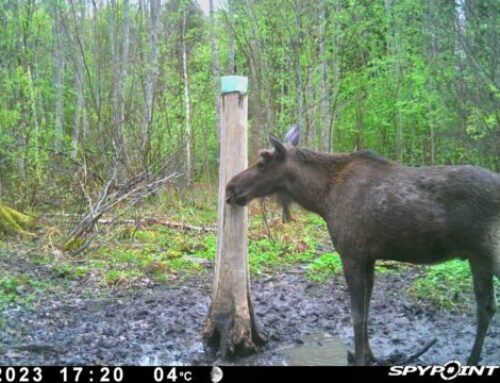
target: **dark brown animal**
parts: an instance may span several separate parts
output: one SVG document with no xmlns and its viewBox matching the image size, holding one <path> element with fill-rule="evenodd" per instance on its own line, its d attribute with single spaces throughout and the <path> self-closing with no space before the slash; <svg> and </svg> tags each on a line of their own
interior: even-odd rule
<svg viewBox="0 0 500 383">
<path fill-rule="evenodd" d="M 374 266 L 377 259 L 394 260 L 422 264 L 433 264 L 456 258 L 467 259 L 471 268 L 477 305 L 477 334 L 467 363 L 473 365 L 478 363 L 485 336 L 496 307 L 493 283 L 494 276 L 500 279 L 500 175 L 476 166 L 437 166 L 416 168 L 400 165 L 370 151 L 364 150 L 349 154 L 330 154 L 314 152 L 282 143 L 272 134 L 269 139 L 275 150 L 263 151 L 258 162 L 232 179 L 227 185 L 226 200 L 243 206 L 255 198 L 277 193 L 287 196 L 305 208 L 318 214 L 326 221 L 333 244 L 340 254 L 351 301 L 351 310 L 355 342 L 355 363 L 361 365 L 375 362 L 368 340 L 367 319 L 374 278 Z"/>
</svg>

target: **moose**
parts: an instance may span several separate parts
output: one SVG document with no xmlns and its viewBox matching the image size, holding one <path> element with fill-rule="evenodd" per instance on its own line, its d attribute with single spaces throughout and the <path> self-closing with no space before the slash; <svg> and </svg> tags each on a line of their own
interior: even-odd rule
<svg viewBox="0 0 500 383">
<path fill-rule="evenodd" d="M 401 165 L 369 150 L 360 150 L 354 153 L 338 154 L 322 153 L 296 147 L 293 143 L 298 142 L 299 129 L 293 127 L 285 143 L 270 133 L 269 140 L 274 149 L 261 151 L 260 160 L 232 178 L 226 187 L 226 202 L 243 206 L 253 199 L 276 194 L 288 204 L 288 198 L 325 219 L 334 246 L 340 255 L 351 302 L 351 315 L 354 332 L 354 363 L 359 366 L 377 362 L 370 348 L 367 327 L 367 320 L 374 279 L 374 268 L 376 260 L 392 260 L 420 264 L 434 264 L 457 258 L 467 260 L 470 264 L 477 307 L 477 324 L 475 340 L 467 364 L 478 365 L 485 336 L 496 308 L 493 277 L 500 279 L 500 175 L 477 166 L 440 166 L 410 167 Z"/>
</svg>

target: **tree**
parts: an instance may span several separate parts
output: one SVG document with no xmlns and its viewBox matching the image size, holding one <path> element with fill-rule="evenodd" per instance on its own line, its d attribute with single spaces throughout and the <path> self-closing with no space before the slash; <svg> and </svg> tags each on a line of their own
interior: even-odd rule
<svg viewBox="0 0 500 383">
<path fill-rule="evenodd" d="M 186 31 L 187 14 L 185 8 L 183 8 L 182 15 L 182 31 L 181 35 L 182 55 L 182 68 L 184 92 L 185 118 L 185 131 L 186 165 L 185 169 L 186 173 L 187 185 L 191 187 L 192 179 L 192 149 L 193 141 L 191 123 L 191 109 L 189 85 L 189 79 L 187 65 Z"/>
<path fill-rule="evenodd" d="M 161 10 L 161 4 L 159 0 L 149 0 L 150 8 L 149 14 L 150 20 L 149 26 L 150 44 L 150 51 L 149 58 L 146 65 L 145 96 L 143 116 L 142 120 L 141 143 L 141 150 L 143 165 L 146 169 L 149 162 L 148 159 L 150 151 L 151 130 L 154 105 L 154 96 L 155 86 L 158 69 L 158 64 L 157 60 L 158 54 L 158 39 L 159 17 Z"/>
<path fill-rule="evenodd" d="M 221 110 L 220 85 L 219 62 L 218 41 L 217 43 L 215 16 L 213 0 L 209 0 L 210 31 L 210 40 L 212 60 L 212 68 L 214 87 L 215 108 L 216 118 L 216 123 L 217 135 L 220 139 Z"/>
<path fill-rule="evenodd" d="M 55 128 L 55 143 L 57 148 L 62 148 L 64 139 L 64 67 L 65 63 L 64 56 L 64 47 L 63 43 L 64 29 L 64 25 L 61 19 L 61 10 L 58 2 L 54 1 L 52 5 L 53 13 L 53 25 L 54 47 L 54 76 L 55 98 L 54 120 Z"/>
</svg>

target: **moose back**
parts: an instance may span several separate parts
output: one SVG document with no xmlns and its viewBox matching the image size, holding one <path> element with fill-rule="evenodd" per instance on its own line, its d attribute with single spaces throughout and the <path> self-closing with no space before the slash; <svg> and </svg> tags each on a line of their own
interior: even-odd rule
<svg viewBox="0 0 500 383">
<path fill-rule="evenodd" d="M 391 161 L 371 151 L 364 150 L 349 154 L 326 154 L 303 149 L 281 142 L 277 137 L 269 135 L 273 149 L 262 152 L 258 162 L 233 178 L 226 187 L 226 201 L 244 206 L 253 199 L 277 193 L 296 202 L 305 208 L 318 214 L 326 221 L 331 238 L 340 255 L 351 300 L 351 313 L 354 330 L 355 364 L 365 365 L 375 361 L 368 339 L 367 320 L 374 276 L 375 260 L 387 259 L 418 264 L 433 264 L 456 258 L 466 259 L 470 264 L 477 303 L 477 332 L 468 363 L 478 364 L 484 339 L 496 306 L 492 277 L 500 278 L 500 175 L 477 166 L 453 166 L 407 167 Z"/>
</svg>

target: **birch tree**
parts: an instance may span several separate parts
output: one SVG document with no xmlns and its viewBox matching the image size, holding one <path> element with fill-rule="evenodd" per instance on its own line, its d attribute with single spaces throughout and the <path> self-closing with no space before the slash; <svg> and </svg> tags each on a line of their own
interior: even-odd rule
<svg viewBox="0 0 500 383">
<path fill-rule="evenodd" d="M 143 166 L 147 168 L 150 149 L 151 129 L 154 104 L 154 96 L 156 79 L 158 71 L 158 37 L 159 17 L 161 9 L 161 5 L 160 0 L 149 0 L 149 15 L 150 19 L 149 26 L 150 43 L 149 58 L 146 67 L 146 74 L 145 93 L 144 108 L 142 120 L 141 139 L 141 152 L 143 159 Z"/>
<path fill-rule="evenodd" d="M 182 30 L 181 35 L 182 57 L 182 69 L 184 92 L 185 114 L 185 143 L 186 163 L 185 168 L 187 184 L 191 186 L 192 178 L 192 142 L 191 121 L 190 114 L 191 112 L 189 86 L 189 79 L 187 65 L 186 31 L 186 24 L 187 16 L 185 6 L 182 12 Z"/>
<path fill-rule="evenodd" d="M 64 65 L 65 67 L 63 38 L 64 34 L 64 25 L 61 19 L 62 18 L 60 6 L 57 1 L 53 1 L 52 7 L 53 17 L 53 27 L 54 49 L 54 53 L 53 57 L 54 61 L 54 77 L 55 99 L 54 117 L 55 139 L 55 144 L 56 148 L 61 148 L 64 141 Z"/>
</svg>

